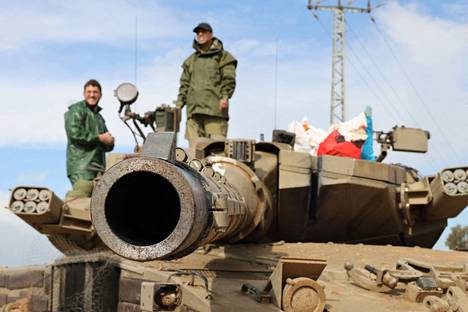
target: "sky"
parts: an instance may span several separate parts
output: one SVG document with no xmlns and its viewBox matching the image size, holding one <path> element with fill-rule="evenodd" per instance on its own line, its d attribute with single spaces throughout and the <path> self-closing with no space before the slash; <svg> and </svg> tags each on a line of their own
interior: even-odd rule
<svg viewBox="0 0 468 312">
<path fill-rule="evenodd" d="M 306 8 L 306 0 L 233 1 L 221 0 L 127 1 L 123 0 L 83 1 L 0 1 L 0 24 L 9 26 L 0 28 L 0 205 L 5 206 L 9 196 L 9 189 L 17 185 L 44 185 L 63 197 L 70 186 L 66 178 L 65 159 L 66 136 L 63 127 L 63 114 L 69 105 L 82 99 L 82 85 L 90 78 L 98 79 L 103 85 L 102 111 L 109 129 L 116 138 L 116 151 L 132 151 L 133 140 L 128 130 L 117 117 L 118 104 L 112 93 L 121 82 L 135 82 L 140 92 L 139 101 L 131 107 L 140 114 L 164 103 L 170 104 L 176 99 L 182 61 L 192 53 L 193 27 L 204 20 L 214 27 L 214 35 L 222 40 L 225 48 L 238 59 L 237 89 L 230 103 L 229 138 L 259 138 L 262 132 L 268 140 L 274 128 L 286 129 L 290 123 L 307 118 L 311 125 L 328 128 L 330 99 L 332 46 L 331 42 L 332 20 L 329 12 L 316 12 L 318 20 Z M 395 125 L 423 128 L 431 132 L 428 154 L 391 153 L 386 162 L 403 163 L 416 168 L 423 174 L 433 174 L 445 168 L 468 164 L 467 124 L 468 108 L 468 40 L 468 7 L 466 1 L 401 0 L 390 1 L 370 14 L 348 14 L 346 40 L 346 94 L 348 117 L 355 116 L 368 105 L 373 107 L 374 129 L 389 130 Z M 18 265 L 48 262 L 60 255 L 45 239 L 4 209 L 0 209 L 0 265 Z M 464 211 L 456 218 L 449 221 L 449 227 L 457 224 L 468 225 L 468 212 Z M 435 248 L 443 248 L 447 230 Z M 179 146 L 188 145 L 179 134 Z M 363 6 L 366 2 L 357 0 L 354 5 Z M 337 3 L 330 0 L 323 4 Z"/>
</svg>

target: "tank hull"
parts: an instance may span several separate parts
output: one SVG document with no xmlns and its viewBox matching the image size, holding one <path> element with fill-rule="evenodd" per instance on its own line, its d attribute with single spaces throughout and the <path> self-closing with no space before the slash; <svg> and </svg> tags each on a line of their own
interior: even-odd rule
<svg viewBox="0 0 468 312">
<path fill-rule="evenodd" d="M 241 306 L 244 311 L 284 311 L 273 303 L 262 303 L 241 291 L 243 285 L 247 284 L 260 289 L 267 283 L 280 257 L 319 259 L 326 261 L 326 265 L 317 282 L 324 287 L 328 311 L 429 311 L 422 303 L 409 301 L 405 296 L 403 286 L 399 285 L 393 294 L 384 294 L 370 291 L 356 286 L 347 276 L 342 264 L 347 260 L 352 260 L 356 266 L 363 266 L 370 263 L 380 267 L 392 267 L 399 258 L 413 258 L 439 265 L 457 265 L 466 262 L 466 253 L 460 252 L 435 251 L 422 248 L 336 244 L 304 243 L 295 244 L 281 243 L 279 244 L 242 244 L 226 246 L 214 246 L 209 250 L 200 249 L 176 262 L 170 261 L 137 262 L 120 258 L 110 253 L 102 253 L 68 257 L 57 261 L 51 265 L 12 269 L 0 268 L 0 282 L 8 281 L 0 284 L 0 306 L 17 301 L 21 293 L 33 292 L 30 301 L 41 311 L 61 311 L 81 308 L 87 311 L 147 311 L 141 308 L 145 304 L 142 296 L 148 292 L 144 285 L 179 285 L 182 294 L 179 304 L 173 311 L 237 311 Z"/>
</svg>

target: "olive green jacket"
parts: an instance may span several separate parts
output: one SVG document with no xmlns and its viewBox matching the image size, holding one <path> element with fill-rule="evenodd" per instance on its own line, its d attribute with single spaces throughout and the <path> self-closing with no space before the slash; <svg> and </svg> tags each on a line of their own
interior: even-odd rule
<svg viewBox="0 0 468 312">
<path fill-rule="evenodd" d="M 69 177 L 73 175 L 85 180 L 91 180 L 96 176 L 97 172 L 88 168 L 93 162 L 105 169 L 105 152 L 113 150 L 113 146 L 106 145 L 99 141 L 98 135 L 103 133 L 108 132 L 104 119 L 99 112 L 101 109 L 99 106 L 96 112 L 91 109 L 83 100 L 70 106 L 64 116 L 65 120 L 65 128 L 68 140 L 67 149 L 67 174 Z"/>
<path fill-rule="evenodd" d="M 219 101 L 222 99 L 227 99 L 231 98 L 234 92 L 236 84 L 236 74 L 237 60 L 228 52 L 223 49 L 222 41 L 214 37 L 212 44 L 208 51 L 202 51 L 199 47 L 198 43 L 194 40 L 193 47 L 196 51 L 185 60 L 182 66 L 183 70 L 180 80 L 180 84 L 177 105 L 180 109 L 187 105 L 187 117 L 189 118 L 194 114 L 200 114 L 219 117 L 229 120 L 228 109 L 219 110 Z"/>
</svg>

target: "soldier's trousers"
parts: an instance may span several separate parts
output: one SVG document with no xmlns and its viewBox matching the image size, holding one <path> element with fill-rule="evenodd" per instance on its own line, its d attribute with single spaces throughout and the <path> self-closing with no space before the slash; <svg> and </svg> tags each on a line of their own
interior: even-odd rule
<svg viewBox="0 0 468 312">
<path fill-rule="evenodd" d="M 73 187 L 77 181 L 81 180 L 92 181 L 97 175 L 97 173 L 93 172 L 80 172 L 78 173 L 68 174 L 68 177 Z"/>
<path fill-rule="evenodd" d="M 204 137 L 216 139 L 222 139 L 226 138 L 228 129 L 228 121 L 223 118 L 213 116 L 198 114 L 196 114 L 187 119 L 186 126 L 185 138 L 189 141 L 190 146 L 192 146 L 195 139 L 199 137 Z"/>
</svg>

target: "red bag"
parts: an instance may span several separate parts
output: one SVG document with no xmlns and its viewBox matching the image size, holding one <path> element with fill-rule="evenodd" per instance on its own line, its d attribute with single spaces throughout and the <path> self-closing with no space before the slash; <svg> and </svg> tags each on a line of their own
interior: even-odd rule
<svg viewBox="0 0 468 312">
<path fill-rule="evenodd" d="M 356 146 L 354 143 L 345 141 L 343 136 L 337 131 L 339 130 L 335 130 L 329 134 L 329 135 L 323 142 L 319 144 L 318 152 L 318 156 L 325 155 L 330 155 L 360 159 L 361 157 L 361 148 Z"/>
</svg>

